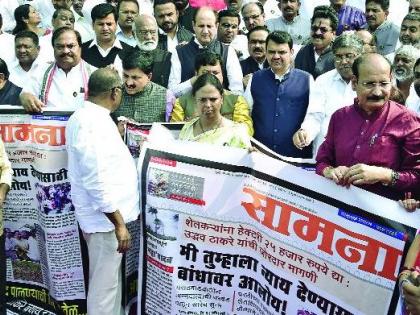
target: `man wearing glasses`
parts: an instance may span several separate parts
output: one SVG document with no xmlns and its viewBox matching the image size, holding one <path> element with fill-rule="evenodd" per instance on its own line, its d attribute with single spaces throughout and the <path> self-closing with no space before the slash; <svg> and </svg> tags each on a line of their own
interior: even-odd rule
<svg viewBox="0 0 420 315">
<path fill-rule="evenodd" d="M 338 23 L 338 18 L 336 13 L 330 6 L 319 6 L 315 8 L 313 16 L 311 20 L 311 43 L 301 48 L 296 56 L 295 63 L 296 68 L 309 72 L 315 79 L 320 75 L 330 70 L 334 69 L 334 57 L 331 49 L 331 45 L 335 37 L 335 33 Z"/>
<path fill-rule="evenodd" d="M 138 51 L 143 54 L 147 54 L 153 56 L 153 65 L 151 81 L 166 88 L 168 85 L 169 77 L 171 69 L 171 58 L 172 54 L 170 52 L 163 50 L 158 47 L 158 27 L 155 17 L 148 15 L 142 14 L 134 18 L 134 31 L 137 42 L 137 46 L 132 51 Z"/>
<path fill-rule="evenodd" d="M 20 96 L 21 103 L 27 112 L 41 112 L 45 106 L 57 110 L 74 110 L 80 107 L 87 98 L 88 92 L 88 81 L 90 74 L 96 69 L 81 59 L 81 38 L 79 33 L 71 28 L 67 27 L 63 27 L 56 30 L 53 34 L 52 40 L 55 62 L 42 68 L 33 75 L 30 83 L 23 90 Z"/>
<path fill-rule="evenodd" d="M 258 26 L 264 26 L 265 24 L 265 17 L 264 8 L 262 4 L 258 1 L 253 0 L 253 1 L 247 3 L 243 5 L 241 11 L 243 20 L 245 24 L 247 30 L 249 31 L 255 27 Z"/>
<path fill-rule="evenodd" d="M 72 199 L 75 209 L 75 215 L 87 244 L 89 259 L 89 284 L 87 296 L 87 314 L 116 315 L 124 314 L 121 304 L 122 290 L 122 276 L 121 263 L 123 254 L 129 249 L 131 236 L 125 224 L 136 220 L 139 214 L 139 197 L 136 167 L 133 159 L 122 139 L 115 124 L 110 116 L 110 112 L 115 111 L 121 103 L 122 95 L 122 83 L 119 75 L 116 70 L 109 68 L 101 68 L 94 72 L 88 82 L 89 90 L 89 98 L 81 108 L 77 109 L 69 119 L 66 129 L 66 144 L 68 155 L 68 172 L 72 190 Z"/>
<path fill-rule="evenodd" d="M 305 118 L 300 128 L 293 136 L 293 143 L 298 149 L 302 149 L 313 142 L 313 156 L 315 157 L 319 147 L 325 138 L 331 116 L 336 110 L 345 106 L 352 104 L 356 94 L 352 89 L 351 80 L 352 74 L 352 65 L 354 61 L 363 51 L 363 42 L 356 34 L 343 34 L 334 41 L 332 46 L 335 62 L 335 69 L 327 72 L 318 77 L 315 81 L 314 85 L 309 94 L 309 103 Z"/>
<path fill-rule="evenodd" d="M 390 101 L 392 83 L 391 66 L 383 56 L 374 53 L 361 55 L 354 61 L 352 68 L 353 72 L 352 85 L 357 95 L 354 104 L 338 110 L 332 115 L 325 140 L 318 151 L 316 173 L 332 180 L 338 184 L 348 186 L 352 184 L 390 199 L 397 200 L 404 199 L 404 192 L 416 192 L 420 184 L 420 118 L 400 104 Z"/>
</svg>

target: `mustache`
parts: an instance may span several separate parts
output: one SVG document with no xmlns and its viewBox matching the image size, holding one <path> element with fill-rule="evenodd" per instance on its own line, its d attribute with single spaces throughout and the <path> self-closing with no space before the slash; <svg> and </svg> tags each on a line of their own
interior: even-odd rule
<svg viewBox="0 0 420 315">
<path fill-rule="evenodd" d="M 324 35 L 318 34 L 314 34 L 313 33 L 312 38 L 317 39 L 324 39 Z"/>
<path fill-rule="evenodd" d="M 259 48 L 255 48 L 254 47 L 253 52 L 263 52 L 263 49 Z"/>
<path fill-rule="evenodd" d="M 380 101 L 384 99 L 382 96 L 369 96 L 368 95 L 367 100 L 372 101 Z"/>
</svg>

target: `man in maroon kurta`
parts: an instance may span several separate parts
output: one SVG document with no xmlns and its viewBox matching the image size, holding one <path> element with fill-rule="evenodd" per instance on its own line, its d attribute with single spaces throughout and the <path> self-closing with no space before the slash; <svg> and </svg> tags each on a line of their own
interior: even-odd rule
<svg viewBox="0 0 420 315">
<path fill-rule="evenodd" d="M 379 54 L 365 54 L 354 61 L 352 85 L 358 96 L 354 104 L 336 111 L 331 118 L 327 135 L 318 152 L 316 170 L 317 174 L 322 175 L 333 180 L 338 184 L 345 185 L 353 184 L 388 198 L 396 200 L 404 198 L 404 192 L 414 192 L 419 190 L 420 184 L 420 119 L 413 113 L 407 110 L 404 106 L 389 100 L 391 89 L 391 68 L 389 62 Z"/>
</svg>

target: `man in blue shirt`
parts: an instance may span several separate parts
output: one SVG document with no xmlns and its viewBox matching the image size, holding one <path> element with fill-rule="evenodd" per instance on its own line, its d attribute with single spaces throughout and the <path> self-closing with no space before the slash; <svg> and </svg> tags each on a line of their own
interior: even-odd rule
<svg viewBox="0 0 420 315">
<path fill-rule="evenodd" d="M 288 33 L 280 31 L 274 31 L 267 36 L 266 43 L 266 58 L 270 67 L 254 73 L 246 89 L 244 96 L 252 109 L 252 116 L 255 132 L 254 137 L 269 148 L 282 155 L 291 157 L 310 158 L 312 154 L 310 146 L 301 150 L 296 148 L 293 144 L 292 138 L 294 133 L 299 127 L 305 116 L 308 104 L 310 87 L 313 83 L 313 79 L 311 75 L 304 71 L 291 67 L 293 52 L 293 42 L 291 37 Z"/>
</svg>

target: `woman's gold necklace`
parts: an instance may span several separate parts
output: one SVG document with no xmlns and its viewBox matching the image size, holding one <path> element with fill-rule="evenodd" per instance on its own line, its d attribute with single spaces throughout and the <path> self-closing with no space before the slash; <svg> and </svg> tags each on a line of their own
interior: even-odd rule
<svg viewBox="0 0 420 315">
<path fill-rule="evenodd" d="M 214 128 L 209 128 L 209 129 L 205 131 L 202 125 L 200 117 L 198 120 L 200 129 L 201 129 L 202 133 L 209 132 L 207 131 L 213 130 L 215 131 L 216 130 L 221 126 L 222 122 L 222 118 L 220 118 L 217 124 Z"/>
</svg>

